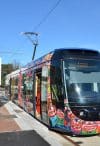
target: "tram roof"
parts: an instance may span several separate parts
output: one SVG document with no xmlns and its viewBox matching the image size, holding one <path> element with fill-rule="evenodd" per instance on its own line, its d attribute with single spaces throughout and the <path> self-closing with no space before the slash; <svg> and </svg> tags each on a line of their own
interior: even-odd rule
<svg viewBox="0 0 100 146">
<path fill-rule="evenodd" d="M 84 54 L 82 55 L 86 54 L 85 55 L 95 56 L 99 56 L 100 58 L 100 52 L 96 50 L 84 48 L 58 48 L 60 49 L 55 49 L 55 50 L 50 52 L 43 56 L 35 60 L 33 60 L 24 66 L 25 67 L 27 68 L 38 65 L 39 64 L 43 63 L 47 61 L 49 61 L 55 58 L 55 59 L 58 58 L 62 58 L 64 56 L 71 54 L 72 56 L 75 55 L 73 56 L 77 55 L 75 56 L 82 54 L 80 55 Z"/>
</svg>

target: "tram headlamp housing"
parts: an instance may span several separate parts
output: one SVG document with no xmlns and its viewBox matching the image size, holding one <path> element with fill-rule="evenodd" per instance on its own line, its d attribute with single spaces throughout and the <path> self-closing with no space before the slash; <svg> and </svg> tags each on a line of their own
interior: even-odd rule
<svg viewBox="0 0 100 146">
<path fill-rule="evenodd" d="M 79 115 L 82 116 L 84 115 L 84 111 L 80 111 Z"/>
<path fill-rule="evenodd" d="M 86 118 L 88 115 L 88 111 L 86 110 L 83 110 L 79 111 L 79 116 L 82 118 Z"/>
</svg>

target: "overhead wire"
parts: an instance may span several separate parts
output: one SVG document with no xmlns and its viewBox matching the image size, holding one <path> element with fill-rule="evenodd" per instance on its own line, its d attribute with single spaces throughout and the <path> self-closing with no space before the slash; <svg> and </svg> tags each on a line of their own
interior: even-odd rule
<svg viewBox="0 0 100 146">
<path fill-rule="evenodd" d="M 15 52 L 11 51 L 0 51 L 0 54 L 5 54 L 10 55 L 9 59 L 10 58 L 8 61 L 10 62 L 10 61 L 13 56 L 23 54 L 23 52 L 21 52 L 18 50 L 14 51 Z M 3 55 L 1 55 L 1 56 L 2 56 Z"/>
<path fill-rule="evenodd" d="M 25 32 L 25 33 L 21 33 L 27 35 L 28 39 L 32 42 L 32 44 L 34 44 L 35 46 L 36 47 L 36 45 L 38 45 L 38 39 L 37 38 L 38 33 L 35 32 L 47 19 L 49 16 L 56 8 L 59 5 L 62 0 L 57 0 L 57 2 L 55 4 L 49 11 L 40 21 L 34 28 L 32 32 Z M 31 39 L 30 35 L 32 36 L 34 31 L 35 32 L 35 37 L 36 37 L 36 39 L 35 40 Z M 35 48 L 36 49 L 36 48 Z M 32 57 L 33 58 L 33 57 Z M 33 59 L 32 60 L 33 60 Z"/>
<path fill-rule="evenodd" d="M 18 52 L 6 51 L 0 51 L 0 54 L 21 54 L 23 52 Z"/>
<path fill-rule="evenodd" d="M 35 31 L 36 30 L 46 21 L 49 16 L 56 8 L 60 3 L 62 0 L 58 0 L 56 3 L 49 11 L 40 21 L 34 28 L 33 30 Z"/>
<path fill-rule="evenodd" d="M 10 62 L 12 60 L 12 56 L 13 57 L 16 55 L 21 55 L 19 54 L 23 55 L 23 52 L 21 52 L 22 50 L 21 51 L 17 50 L 13 51 L 15 52 L 11 51 L 0 51 L 0 53 L 5 54 L 9 54 L 10 56 L 8 61 Z M 15 58 L 15 60 L 16 60 L 16 59 Z"/>
</svg>

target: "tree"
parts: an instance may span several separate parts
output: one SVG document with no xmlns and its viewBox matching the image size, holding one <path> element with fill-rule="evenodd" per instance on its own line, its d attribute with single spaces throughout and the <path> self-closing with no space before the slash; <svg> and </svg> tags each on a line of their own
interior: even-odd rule
<svg viewBox="0 0 100 146">
<path fill-rule="evenodd" d="M 20 68 L 21 66 L 21 64 L 15 60 L 14 60 L 12 64 L 13 66 L 13 71 L 14 71 Z"/>
<path fill-rule="evenodd" d="M 11 72 L 16 70 L 20 68 L 20 63 L 18 63 L 15 59 L 12 64 L 2 64 L 1 67 L 1 86 L 3 86 L 4 88 L 5 84 L 5 77 L 6 75 L 11 73 Z"/>
</svg>

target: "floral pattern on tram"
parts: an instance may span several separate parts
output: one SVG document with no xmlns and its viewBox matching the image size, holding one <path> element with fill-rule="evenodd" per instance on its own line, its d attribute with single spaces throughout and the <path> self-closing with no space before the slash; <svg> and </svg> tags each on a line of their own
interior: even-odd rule
<svg viewBox="0 0 100 146">
<path fill-rule="evenodd" d="M 51 108 L 49 108 L 48 113 L 50 119 L 50 123 L 53 129 L 54 128 L 58 128 L 58 129 L 62 128 L 64 131 L 74 133 L 72 134 L 81 135 L 90 135 L 98 133 L 100 133 L 100 122 L 98 121 L 99 122 L 85 121 L 80 119 L 75 116 L 69 108 L 65 108 L 65 109 L 64 113 L 61 109 L 56 109 L 56 107 L 55 106 L 51 104 Z"/>
<path fill-rule="evenodd" d="M 82 128 L 82 134 L 96 134 L 97 128 L 98 128 L 96 123 L 95 122 L 91 122 L 88 121 L 84 122 L 83 121 Z"/>
<path fill-rule="evenodd" d="M 98 121 L 95 122 L 97 125 L 96 133 L 100 133 L 100 121 Z"/>
<path fill-rule="evenodd" d="M 46 105 L 47 108 L 45 113 L 43 114 L 46 115 L 48 110 L 47 121 L 48 123 L 48 118 L 49 116 L 50 125 L 51 127 L 61 131 L 68 132 L 78 135 L 89 135 L 93 134 L 100 133 L 100 121 L 85 121 L 75 116 L 72 112 L 69 106 L 68 101 L 67 99 L 64 99 L 64 107 L 62 108 L 56 106 L 57 103 L 55 101 L 55 104 L 53 103 L 51 95 L 51 86 L 53 86 L 54 91 L 58 91 L 60 90 L 56 90 L 55 85 L 54 87 L 52 81 L 53 79 L 51 77 L 50 70 L 53 70 L 51 71 L 54 77 L 55 73 L 57 78 L 58 75 L 58 77 L 56 81 L 58 82 L 59 78 L 60 77 L 58 73 L 59 73 L 58 68 L 57 71 L 55 66 L 51 66 L 51 60 L 53 53 L 51 53 L 47 55 L 33 62 L 33 61 L 29 64 L 27 64 L 26 68 L 34 68 L 34 70 L 40 69 L 40 68 L 42 69 L 44 65 L 47 66 L 48 66 L 48 74 L 46 88 L 46 98 L 47 96 Z M 19 105 L 21 105 L 23 99 L 25 103 L 24 102 L 24 107 L 26 110 L 28 112 L 34 115 L 33 109 L 33 103 L 32 92 L 33 92 L 31 87 L 33 87 L 32 78 L 33 77 L 32 74 L 31 70 L 28 69 L 28 73 L 26 70 L 25 77 L 25 81 L 22 82 L 22 76 L 20 71 L 18 78 L 19 79 L 18 86 L 19 93 L 18 94 Z M 36 102 L 34 98 L 34 105 L 35 103 Z M 25 86 L 25 91 L 24 88 L 24 84 Z M 56 95 L 57 99 L 59 98 Z M 22 98 L 22 94 L 23 92 L 23 96 Z M 41 117 L 43 118 L 42 115 Z M 50 59 L 50 63 L 49 61 Z M 23 82 L 23 86 L 22 84 Z M 46 124 L 48 124 L 47 122 Z M 24 77 L 24 74 L 23 75 Z M 35 108 L 35 105 L 34 107 Z M 34 110 L 35 111 L 36 109 Z"/>
</svg>

